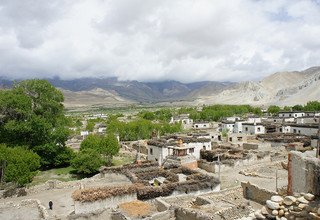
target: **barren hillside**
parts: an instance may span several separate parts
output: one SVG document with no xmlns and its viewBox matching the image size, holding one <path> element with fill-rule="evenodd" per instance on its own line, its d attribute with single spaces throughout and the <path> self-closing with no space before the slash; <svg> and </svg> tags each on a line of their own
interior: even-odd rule
<svg viewBox="0 0 320 220">
<path fill-rule="evenodd" d="M 93 106 L 110 106 L 108 107 L 121 106 L 128 105 L 134 103 L 133 101 L 125 99 L 121 97 L 117 94 L 115 92 L 111 92 L 98 88 L 88 91 L 81 91 L 75 92 L 67 90 L 61 89 L 60 87 L 60 89 L 63 93 L 65 98 L 64 105 L 68 108 L 80 107 Z"/>
<path fill-rule="evenodd" d="M 271 75 L 265 78 L 260 82 L 254 82 L 250 81 L 246 82 L 242 82 L 232 87 L 226 89 L 217 94 L 206 95 L 197 97 L 197 103 L 204 104 L 222 103 L 229 104 L 240 104 L 263 105 L 275 104 L 280 105 L 287 105 L 304 104 L 309 101 L 314 100 L 320 100 L 320 67 L 313 67 L 300 72 L 296 71 L 292 72 L 279 72 Z"/>
</svg>

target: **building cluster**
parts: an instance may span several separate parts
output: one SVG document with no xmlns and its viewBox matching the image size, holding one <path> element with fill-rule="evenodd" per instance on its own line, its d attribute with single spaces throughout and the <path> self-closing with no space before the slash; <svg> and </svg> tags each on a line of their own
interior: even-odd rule
<svg viewBox="0 0 320 220">
<path fill-rule="evenodd" d="M 238 117 L 230 117 L 222 121 L 221 126 L 221 130 L 230 133 L 242 133 L 252 135 L 262 134 L 269 133 L 289 133 L 305 135 L 311 136 L 313 135 L 317 135 L 319 123 L 320 112 L 303 112 L 298 111 L 294 112 L 279 112 L 277 116 L 263 117 L 250 116 L 244 120 Z"/>
</svg>

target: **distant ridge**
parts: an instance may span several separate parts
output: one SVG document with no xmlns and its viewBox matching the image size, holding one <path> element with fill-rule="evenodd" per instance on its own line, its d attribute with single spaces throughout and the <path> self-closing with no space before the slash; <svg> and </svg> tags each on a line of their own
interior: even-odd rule
<svg viewBox="0 0 320 220">
<path fill-rule="evenodd" d="M 149 82 L 129 81 L 121 81 L 114 77 L 108 78 L 83 78 L 67 80 L 63 80 L 57 77 L 48 79 L 50 83 L 59 88 L 65 95 L 65 102 L 66 106 L 106 106 L 116 104 L 123 105 L 135 103 L 164 103 L 183 102 L 187 104 L 197 105 L 202 104 L 236 104 L 269 105 L 273 104 L 282 105 L 287 105 L 304 104 L 308 101 L 315 100 L 320 100 L 320 66 L 309 68 L 303 71 L 279 72 L 270 75 L 266 77 L 259 82 L 249 81 L 237 83 L 231 82 L 220 82 L 206 81 L 190 83 L 183 83 L 176 81 Z M 8 88 L 14 84 L 12 80 L 0 78 L 0 88 Z"/>
</svg>

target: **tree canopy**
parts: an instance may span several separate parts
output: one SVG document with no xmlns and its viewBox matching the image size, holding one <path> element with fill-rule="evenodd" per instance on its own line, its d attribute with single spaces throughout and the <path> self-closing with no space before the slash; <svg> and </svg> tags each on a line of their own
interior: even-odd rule
<svg viewBox="0 0 320 220">
<path fill-rule="evenodd" d="M 62 103 L 64 99 L 63 94 L 46 80 L 41 80 L 35 79 L 33 80 L 25 80 L 14 84 L 13 89 L 3 90 L 0 91 L 0 143 L 3 143 L 10 147 L 23 146 L 37 153 L 41 158 L 41 164 L 46 167 L 50 167 L 59 165 L 70 162 L 66 157 L 61 157 L 60 153 L 64 155 L 70 153 L 64 146 L 69 134 L 69 130 L 66 125 L 67 120 L 64 115 L 64 107 Z M 64 158 L 65 161 L 58 162 L 56 157 Z"/>
<path fill-rule="evenodd" d="M 22 147 L 9 148 L 4 145 L 0 145 L 0 160 L 1 166 L 4 166 L 4 175 L 3 179 L 7 182 L 14 182 L 22 186 L 30 182 L 35 174 L 37 170 L 40 166 L 40 157 L 36 154 L 28 150 L 21 148 Z"/>
</svg>

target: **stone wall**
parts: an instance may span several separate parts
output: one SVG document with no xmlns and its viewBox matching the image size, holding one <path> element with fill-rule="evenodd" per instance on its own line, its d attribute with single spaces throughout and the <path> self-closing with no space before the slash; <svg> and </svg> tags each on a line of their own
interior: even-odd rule
<svg viewBox="0 0 320 220">
<path fill-rule="evenodd" d="M 160 198 L 156 198 L 154 201 L 154 203 L 157 209 L 157 211 L 162 212 L 168 210 L 170 208 L 170 204 L 169 204 Z"/>
<path fill-rule="evenodd" d="M 127 194 L 119 196 L 114 196 L 106 198 L 106 199 L 94 201 L 92 202 L 88 202 L 74 201 L 75 203 L 74 207 L 75 213 L 76 214 L 82 214 L 89 213 L 97 211 L 106 209 L 107 208 L 114 208 L 118 206 L 116 205 L 126 202 L 130 202 L 138 199 L 136 193 L 132 193 L 134 194 Z"/>
<path fill-rule="evenodd" d="M 267 155 L 260 159 L 259 160 L 256 154 L 251 157 L 252 158 L 241 160 L 242 159 L 234 161 L 232 164 L 223 163 L 223 160 L 220 166 L 220 172 L 222 172 L 230 170 L 236 168 L 234 167 L 239 167 L 249 165 L 258 163 L 271 161 L 271 159 L 270 155 Z M 198 163 L 198 167 L 208 172 L 217 173 L 219 169 L 219 165 L 215 162 L 208 162 L 205 160 L 199 160 Z M 286 158 L 281 158 L 284 159 Z"/>
<path fill-rule="evenodd" d="M 267 190 L 268 189 L 261 188 L 256 185 L 252 184 L 249 182 L 241 182 L 241 185 L 243 189 L 243 194 L 244 198 L 257 202 L 263 205 L 265 204 L 266 200 L 267 200 L 272 196 L 277 194 L 276 192 Z"/>
<path fill-rule="evenodd" d="M 104 210 L 99 210 L 91 213 L 79 214 L 75 214 L 73 213 L 68 216 L 67 217 L 68 220 L 96 220 L 107 219 L 111 219 L 111 215 L 112 211 L 111 209 L 106 209 Z"/>
<path fill-rule="evenodd" d="M 31 199 L 26 199 L 28 200 L 23 200 L 18 203 L 10 202 L 0 204 L 0 219 L 13 220 L 17 219 L 32 220 L 44 220 L 48 219 L 49 216 L 47 211 L 45 207 L 41 204 L 39 200 Z"/>
<path fill-rule="evenodd" d="M 221 216 L 217 215 L 212 215 L 204 213 L 200 211 L 197 211 L 190 209 L 180 207 L 175 209 L 175 214 L 176 220 L 211 220 L 213 219 L 218 220 L 222 220 Z"/>
<path fill-rule="evenodd" d="M 243 149 L 246 150 L 257 150 L 259 146 L 258 144 L 252 143 L 243 143 Z"/>
<path fill-rule="evenodd" d="M 318 196 L 320 196 L 320 160 L 315 157 L 315 151 L 303 153 L 295 151 L 290 152 L 291 156 L 291 166 L 289 170 L 288 176 L 292 178 L 288 181 L 292 188 L 292 192 L 308 192 Z"/>
<path fill-rule="evenodd" d="M 174 190 L 172 194 L 171 195 L 171 196 L 175 196 L 187 194 L 190 195 L 194 195 L 194 196 L 206 193 L 215 192 L 219 192 L 220 190 L 220 184 L 219 184 L 214 187 L 215 188 L 210 189 L 206 189 L 195 191 L 188 192 L 184 192 L 176 190 Z"/>
<path fill-rule="evenodd" d="M 199 160 L 198 163 L 198 167 L 202 169 L 207 171 L 208 172 L 214 173 L 216 172 L 215 169 L 215 164 L 217 163 L 213 162 L 208 162 L 205 160 Z"/>
</svg>

